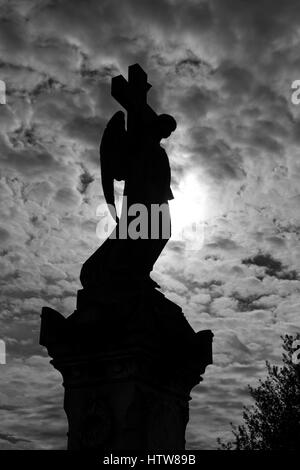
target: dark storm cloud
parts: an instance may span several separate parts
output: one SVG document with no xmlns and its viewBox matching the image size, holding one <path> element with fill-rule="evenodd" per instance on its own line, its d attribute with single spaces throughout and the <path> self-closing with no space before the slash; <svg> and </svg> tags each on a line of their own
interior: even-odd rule
<svg viewBox="0 0 300 470">
<path fill-rule="evenodd" d="M 189 119 L 193 120 L 197 118 L 205 116 L 209 110 L 215 107 L 214 93 L 200 88 L 196 86 L 189 89 L 179 100 L 178 104 L 181 111 L 187 115 Z"/>
<path fill-rule="evenodd" d="M 88 2 L 88 8 L 86 1 L 78 0 L 74 9 L 74 3 L 70 1 L 58 2 L 50 2 L 42 11 L 36 10 L 36 14 L 38 18 L 43 19 L 46 13 L 49 17 L 57 20 L 60 25 L 66 27 L 69 31 L 71 26 L 77 29 L 78 35 L 83 39 L 91 39 L 92 35 L 105 33 L 105 25 L 108 24 L 113 32 L 113 39 L 119 37 L 120 41 L 126 27 L 136 21 L 134 24 L 137 30 L 139 25 L 143 28 L 144 24 L 149 23 L 160 27 L 169 29 L 173 32 L 177 30 L 179 34 L 184 30 L 197 32 L 201 29 L 206 29 L 211 26 L 213 19 L 209 2 L 204 1 L 188 3 L 184 3 L 179 1 L 171 2 L 164 0 L 153 0 L 151 3 L 146 0 L 128 0 L 121 2 L 114 0 L 98 2 L 97 0 Z M 89 26 L 89 31 L 84 31 L 87 21 Z M 97 43 L 97 39 L 94 39 L 93 44 Z"/>
<path fill-rule="evenodd" d="M 274 259 L 269 253 L 264 254 L 260 253 L 251 258 L 243 259 L 241 263 L 248 265 L 253 265 L 265 267 L 265 273 L 270 276 L 275 276 L 281 279 L 288 279 L 292 280 L 298 278 L 298 273 L 294 270 L 288 270 L 288 267 L 283 265 L 283 263 L 279 260 Z"/>
<path fill-rule="evenodd" d="M 255 79 L 250 71 L 235 64 L 228 60 L 222 62 L 218 68 L 214 71 L 214 75 L 215 79 L 220 80 L 221 84 L 222 92 L 230 94 L 228 95 L 233 96 L 237 95 L 240 99 L 244 95 L 249 93 L 253 85 Z"/>
<path fill-rule="evenodd" d="M 99 137 L 102 133 L 105 126 L 105 121 L 98 118 L 86 118 L 77 116 L 70 122 L 65 126 L 63 130 L 65 131 L 66 135 L 76 140 L 80 140 L 84 143 L 91 144 L 89 145 L 97 146 L 99 142 Z"/>
<path fill-rule="evenodd" d="M 116 64 L 105 65 L 101 72 L 96 72 L 95 66 L 89 64 L 88 53 L 78 44 L 85 45 L 89 52 L 102 40 L 99 50 L 119 59 L 118 53 L 124 48 L 125 53 L 122 60 L 129 59 L 130 50 L 125 51 L 127 38 L 130 38 L 131 44 L 136 43 L 136 53 L 141 53 L 145 61 L 149 52 L 148 43 L 144 45 L 136 39 L 141 32 L 141 26 L 146 22 L 162 30 L 169 28 L 181 35 L 186 32 L 199 37 L 206 31 L 213 32 L 213 26 L 218 26 L 218 35 L 224 30 L 243 28 L 244 22 L 250 18 L 250 26 L 252 21 L 255 28 L 257 15 L 268 9 L 270 2 L 260 6 L 255 2 L 251 8 L 245 6 L 243 2 L 229 2 L 233 5 L 224 6 L 221 2 L 178 3 L 172 4 L 166 1 L 156 2 L 150 6 L 146 1 L 131 1 L 119 3 L 111 2 L 89 2 L 88 8 L 85 2 L 78 1 L 75 8 L 72 2 L 52 2 L 43 4 L 31 11 L 31 20 L 33 25 L 45 26 L 45 33 L 52 34 L 54 25 L 58 34 L 54 40 L 49 38 L 42 44 L 40 36 L 37 43 L 39 47 L 55 47 L 56 53 L 66 46 L 66 41 L 58 38 L 70 33 L 71 37 L 78 37 L 78 41 L 73 42 L 75 48 L 81 47 L 81 55 L 83 59 L 80 72 L 83 78 L 94 79 L 106 78 L 117 71 Z M 222 90 L 229 93 L 230 97 L 245 95 L 250 91 L 252 80 L 251 72 L 232 61 L 224 60 L 214 73 L 222 82 Z M 217 109 L 217 98 L 214 91 L 194 86 L 184 92 L 178 103 L 180 108 L 191 120 L 204 115 L 211 109 Z M 87 143 L 95 145 L 99 136 L 97 132 L 97 118 L 77 115 L 72 117 L 71 114 L 64 129 L 69 137 L 80 139 Z M 255 145 L 263 150 L 280 152 L 281 146 L 277 141 L 267 136 L 261 131 L 261 138 L 259 131 L 245 137 L 243 141 Z M 214 173 L 232 176 L 236 172 L 232 163 L 223 156 L 222 160 L 217 158 L 213 159 Z M 201 66 L 201 60 L 193 53 L 194 58 L 183 59 L 177 63 L 177 67 L 189 65 L 195 67 Z M 136 26 L 136 37 L 130 33 L 129 23 Z M 34 57 L 40 57 L 36 47 L 31 47 L 30 51 Z M 47 49 L 43 52 L 45 57 L 51 57 L 51 51 Z M 13 31 L 17 30 L 17 25 L 22 23 L 20 18 L 14 24 Z M 7 39 L 13 43 L 17 42 L 19 36 L 14 32 L 15 39 Z M 243 37 L 238 43 L 242 50 L 245 41 Z M 210 154 L 212 150 L 203 148 L 201 152 Z M 232 21 L 227 23 L 229 11 Z M 103 24 L 110 24 L 109 28 L 104 29 Z M 251 13 L 246 16 L 244 8 Z M 273 17 L 271 13 L 269 20 L 271 23 Z M 103 112 L 103 104 L 100 99 L 100 104 Z M 246 36 L 247 32 L 243 29 L 242 33 Z M 270 31 L 276 30 L 276 24 Z M 103 95 L 108 96 L 107 89 Z M 100 14 L 102 21 L 97 20 Z M 285 9 L 281 9 L 283 13 L 287 13 Z M 278 19 L 275 12 L 274 19 Z"/>
<path fill-rule="evenodd" d="M 239 293 L 233 292 L 232 297 L 238 301 L 237 306 L 238 311 L 243 312 L 248 312 L 254 310 L 263 309 L 267 309 L 268 307 L 269 306 L 265 306 L 262 302 L 259 302 L 259 299 L 264 296 L 258 294 L 247 296 L 241 296 Z"/>
<path fill-rule="evenodd" d="M 12 435 L 0 433 L 0 440 L 3 440 L 13 444 L 16 444 L 20 442 L 32 442 L 29 440 L 25 439 L 16 437 Z"/>
<path fill-rule="evenodd" d="M 275 153 L 282 154 L 284 150 L 284 146 L 275 139 L 267 135 L 261 128 L 257 127 L 256 129 L 251 129 L 249 138 L 244 141 L 262 150 L 264 150 L 271 153 Z"/>
<path fill-rule="evenodd" d="M 173 2 L 156 0 L 150 3 L 146 0 L 139 1 L 133 0 L 129 0 L 127 3 L 131 15 L 136 16 L 143 21 L 151 21 L 156 25 L 171 30 L 173 34 L 177 31 L 180 33 L 186 31 L 198 33 L 201 30 L 205 30 L 212 26 L 213 18 L 209 2 L 205 1 L 194 2 L 190 3 L 177 1 Z"/>
<path fill-rule="evenodd" d="M 78 189 L 80 193 L 84 194 L 87 190 L 88 186 L 95 180 L 95 177 L 90 174 L 85 168 L 83 172 L 80 176 L 80 183 Z"/>
<path fill-rule="evenodd" d="M 243 165 L 243 159 L 241 153 L 238 149 L 231 147 L 228 143 L 223 140 L 216 138 L 215 131 L 210 129 L 200 127 L 195 130 L 193 128 L 192 136 L 194 143 L 191 143 L 189 150 L 191 151 L 193 160 L 198 165 L 201 163 L 202 168 L 215 180 L 229 179 L 243 179 L 246 175 L 242 165 Z"/>
<path fill-rule="evenodd" d="M 22 52 L 26 50 L 27 37 L 26 36 L 26 26 L 21 17 L 15 16 L 14 10 L 11 15 L 10 9 L 4 7 L 0 21 L 0 40 L 7 54 L 18 55 Z"/>
<path fill-rule="evenodd" d="M 23 148 L 14 148 L 14 136 L 10 135 L 9 137 L 12 144 L 11 148 L 7 143 L 0 139 L 0 145 L 2 165 L 6 165 L 7 167 L 11 167 L 25 174 L 30 175 L 42 173 L 46 170 L 57 171 L 63 171 L 63 165 L 55 159 L 55 158 L 51 153 L 44 149 L 30 148 L 25 149 Z"/>
<path fill-rule="evenodd" d="M 0 230 L 0 242 L 4 242 L 8 240 L 10 237 L 10 232 L 4 228 L 1 227 Z"/>
<path fill-rule="evenodd" d="M 207 68 L 209 71 L 210 67 L 209 64 L 200 59 L 197 55 L 192 53 L 193 52 L 188 51 L 188 53 L 187 57 L 178 61 L 175 65 L 175 72 L 180 75 L 182 75 L 180 74 L 196 76 L 196 74 L 198 74 L 200 69 Z"/>
<path fill-rule="evenodd" d="M 235 42 L 237 47 L 242 43 L 244 50 L 248 57 L 259 59 L 267 50 L 268 47 L 274 44 L 276 40 L 280 38 L 284 41 L 288 41 L 293 35 L 297 29 L 300 17 L 300 6 L 297 0 L 290 0 L 283 2 L 280 0 L 256 0 L 249 2 L 246 0 L 231 0 L 224 2 L 221 0 L 211 0 L 212 10 L 219 21 L 219 27 L 224 29 L 228 35 L 230 30 L 232 34 L 232 38 Z"/>
</svg>

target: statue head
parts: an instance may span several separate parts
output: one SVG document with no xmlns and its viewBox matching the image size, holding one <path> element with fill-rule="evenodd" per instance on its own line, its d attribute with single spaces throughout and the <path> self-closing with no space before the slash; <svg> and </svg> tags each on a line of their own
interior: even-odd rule
<svg viewBox="0 0 300 470">
<path fill-rule="evenodd" d="M 157 137 L 158 137 L 160 141 L 162 138 L 166 138 L 170 136 L 172 132 L 176 129 L 177 125 L 176 121 L 171 115 L 167 114 L 160 114 L 158 117 L 156 128 L 157 132 Z"/>
</svg>

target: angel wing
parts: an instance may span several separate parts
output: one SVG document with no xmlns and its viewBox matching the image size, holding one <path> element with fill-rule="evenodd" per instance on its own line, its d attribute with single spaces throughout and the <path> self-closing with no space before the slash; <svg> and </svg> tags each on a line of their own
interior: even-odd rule
<svg viewBox="0 0 300 470">
<path fill-rule="evenodd" d="M 120 181 L 126 179 L 127 154 L 128 142 L 127 132 L 125 126 L 125 115 L 123 111 L 117 111 L 112 117 L 107 124 L 103 134 L 100 146 L 100 161 L 102 185 L 104 196 L 112 215 L 114 219 L 117 215 L 112 213 L 111 206 L 115 208 L 114 189 L 114 179 Z"/>
</svg>

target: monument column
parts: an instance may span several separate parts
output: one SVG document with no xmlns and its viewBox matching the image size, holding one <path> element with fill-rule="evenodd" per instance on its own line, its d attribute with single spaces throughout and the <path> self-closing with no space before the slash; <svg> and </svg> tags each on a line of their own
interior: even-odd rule
<svg viewBox="0 0 300 470">
<path fill-rule="evenodd" d="M 47 307 L 43 307 L 40 343 L 47 347 L 49 355 L 53 358 L 50 363 L 62 374 L 65 392 L 64 399 L 64 406 L 69 426 L 67 446 L 69 450 L 96 450 L 100 451 L 135 450 L 183 450 L 185 446 L 185 432 L 189 417 L 189 403 L 191 389 L 202 381 L 202 376 L 207 365 L 212 363 L 212 334 L 209 329 L 195 333 L 185 319 L 180 308 L 158 292 L 149 292 L 149 306 L 138 311 L 132 308 L 132 318 L 122 318 L 125 309 L 130 306 L 119 305 L 120 315 L 115 311 L 110 311 L 107 306 L 98 304 L 95 315 L 99 315 L 98 319 L 86 310 L 77 310 L 67 319 L 57 312 Z M 106 318 L 109 314 L 113 315 L 113 319 Z"/>
</svg>

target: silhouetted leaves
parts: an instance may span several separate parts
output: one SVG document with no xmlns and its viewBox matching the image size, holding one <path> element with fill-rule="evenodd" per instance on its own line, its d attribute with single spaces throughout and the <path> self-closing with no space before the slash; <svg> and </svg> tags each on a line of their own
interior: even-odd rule
<svg viewBox="0 0 300 470">
<path fill-rule="evenodd" d="M 292 356 L 295 349 L 293 349 L 293 342 L 300 337 L 300 333 L 295 337 L 287 335 L 283 338 L 283 367 L 272 366 L 269 362 L 266 362 L 267 372 L 267 379 L 261 380 L 256 388 L 249 386 L 249 391 L 255 402 L 254 406 L 244 408 L 243 416 L 244 424 L 237 426 L 232 426 L 232 431 L 234 436 L 233 440 L 225 443 L 218 439 L 221 450 L 296 450 L 299 448 L 300 436 L 300 365 L 293 363 Z"/>
</svg>

